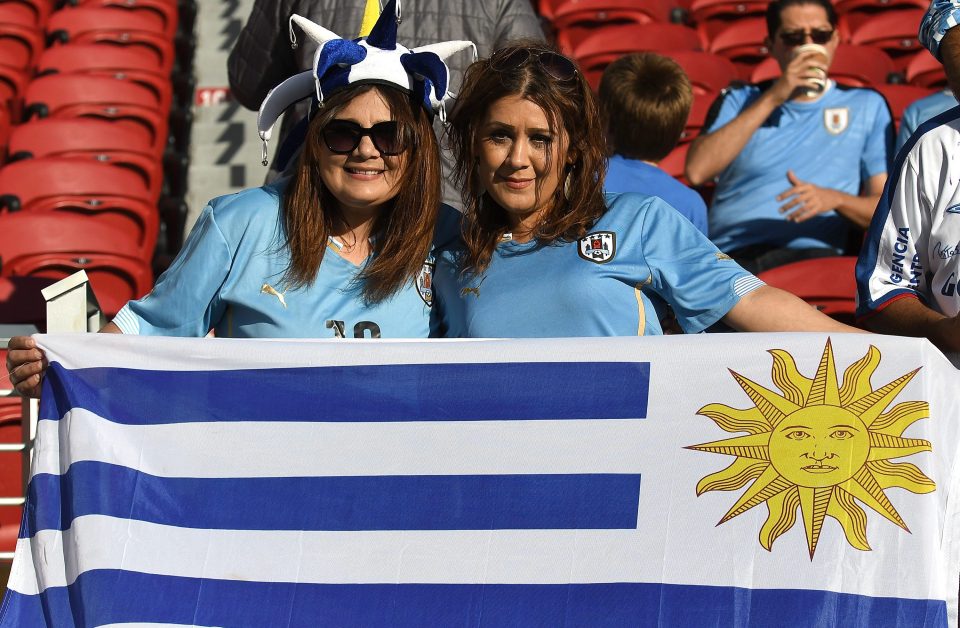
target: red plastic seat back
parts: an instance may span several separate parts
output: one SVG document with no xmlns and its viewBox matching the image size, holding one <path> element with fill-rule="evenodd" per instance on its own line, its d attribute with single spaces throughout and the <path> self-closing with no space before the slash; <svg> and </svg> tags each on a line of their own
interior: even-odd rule
<svg viewBox="0 0 960 628">
<path fill-rule="evenodd" d="M 587 37 L 598 32 L 604 32 L 612 26 L 628 24 L 645 24 L 653 22 L 668 23 L 672 6 L 670 0 L 568 0 L 557 5 L 553 13 L 552 22 L 556 32 L 557 44 L 563 51 L 570 52 Z"/>
<path fill-rule="evenodd" d="M 168 38 L 172 40 L 177 31 L 178 17 L 178 10 L 177 3 L 166 0 L 81 0 L 78 5 L 84 8 L 110 8 L 116 10 L 121 10 L 136 14 L 152 21 L 159 30 Z"/>
<path fill-rule="evenodd" d="M 21 70 L 30 70 L 35 66 L 37 59 L 45 44 L 42 32 L 35 27 L 0 21 L 0 63 Z"/>
<path fill-rule="evenodd" d="M 849 324 L 853 324 L 856 306 L 856 283 L 854 271 L 857 258 L 852 256 L 840 256 L 813 259 L 796 262 L 782 266 L 761 273 L 757 276 L 769 285 L 788 291 L 820 309 L 824 313 Z"/>
<path fill-rule="evenodd" d="M 147 88 L 131 81 L 110 77 L 79 74 L 54 74 L 36 78 L 28 86 L 25 96 L 25 107 L 31 110 L 43 105 L 51 116 L 60 109 L 70 105 L 89 104 L 102 104 L 133 105 L 159 109 L 154 94 Z"/>
<path fill-rule="evenodd" d="M 724 30 L 733 23 L 741 20 L 753 18 L 764 18 L 768 0 L 694 0 L 690 6 L 690 19 L 695 23 L 703 41 L 708 42 L 718 33 Z"/>
<path fill-rule="evenodd" d="M 881 49 L 889 55 L 898 69 L 904 68 L 911 57 L 922 48 L 917 36 L 918 26 L 925 12 L 925 10 L 914 8 L 883 12 L 870 17 L 850 32 L 850 43 L 856 45 L 865 45 Z"/>
<path fill-rule="evenodd" d="M 940 89 L 947 85 L 946 75 L 940 62 L 925 50 L 914 55 L 907 65 L 905 71 L 906 78 L 909 84 L 921 87 Z"/>
<path fill-rule="evenodd" d="M 28 23 L 38 28 L 43 28 L 47 21 L 56 3 L 50 0 L 0 0 L 0 6 L 5 11 L 9 11 L 9 15 L 12 19 L 2 21 L 22 23 Z"/>
<path fill-rule="evenodd" d="M 933 93 L 935 90 L 908 85 L 889 84 L 874 86 L 884 97 L 887 102 L 896 125 L 899 129 L 900 120 L 905 109 L 912 103 Z"/>
<path fill-rule="evenodd" d="M 37 73 L 53 72 L 68 73 L 95 70 L 137 70 L 158 72 L 155 55 L 144 49 L 135 47 L 107 46 L 92 44 L 69 44 L 51 47 L 43 51 L 38 60 Z"/>
<path fill-rule="evenodd" d="M 103 311 L 109 315 L 115 314 L 126 301 L 143 296 L 151 289 L 153 281 L 149 263 L 139 257 L 136 247 L 126 239 L 123 232 L 111 225 L 92 221 L 83 216 L 61 215 L 54 212 L 23 212 L 21 213 L 0 215 L 0 255 L 3 261 L 0 271 L 1 276 L 29 276 L 59 280 L 79 270 L 86 272 Z"/>
<path fill-rule="evenodd" d="M 98 163 L 51 157 L 52 158 L 30 159 L 7 164 L 0 171 L 0 195 L 13 195 L 19 199 L 21 210 L 28 211 L 45 199 L 56 197 L 73 197 L 94 198 L 106 196 L 123 196 L 149 202 L 151 195 L 140 177 L 126 169 Z"/>
<path fill-rule="evenodd" d="M 664 54 L 676 50 L 700 50 L 699 36 L 693 29 L 681 25 L 668 23 L 666 24 L 635 24 L 610 27 L 588 37 L 576 47 L 574 54 L 585 77 L 592 87 L 597 88 L 604 69 L 613 61 L 626 54 L 637 52 L 654 51 Z"/>
<path fill-rule="evenodd" d="M 747 18 L 734 22 L 713 36 L 709 43 L 708 50 L 713 53 L 725 57 L 731 61 L 738 67 L 740 75 L 745 80 L 749 78 L 753 69 L 760 63 L 768 58 L 769 50 L 766 45 L 766 21 L 762 18 Z"/>
<path fill-rule="evenodd" d="M 62 153 L 84 150 L 93 153 L 104 153 L 112 151 L 120 151 L 138 153 L 152 157 L 152 146 L 141 135 L 122 126 L 107 121 L 81 118 L 67 119 L 48 118 L 34 121 L 14 127 L 10 135 L 9 146 L 11 156 L 24 152 L 26 157 L 42 157 L 55 156 Z"/>
<path fill-rule="evenodd" d="M 733 81 L 737 80 L 738 74 L 736 66 L 727 58 L 707 52 L 680 50 L 664 51 L 656 50 L 658 54 L 670 57 L 678 63 L 690 79 L 695 97 L 699 95 L 708 95 L 715 96 Z"/>
</svg>

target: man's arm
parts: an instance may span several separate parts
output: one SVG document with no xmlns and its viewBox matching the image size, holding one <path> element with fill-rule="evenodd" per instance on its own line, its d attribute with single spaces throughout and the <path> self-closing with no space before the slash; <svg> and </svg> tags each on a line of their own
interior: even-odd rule
<svg viewBox="0 0 960 628">
<path fill-rule="evenodd" d="M 288 31 L 288 20 L 293 10 L 290 0 L 256 0 L 251 13 L 228 57 L 228 80 L 234 98 L 248 109 L 257 110 L 269 91 L 285 79 L 299 71 L 289 40 Z M 307 37 L 301 33 L 297 33 L 298 42 Z"/>
<path fill-rule="evenodd" d="M 835 210 L 861 229 L 866 229 L 869 225 L 883 190 L 886 179 L 886 173 L 872 176 L 868 180 L 861 195 L 852 195 L 838 190 L 822 187 L 797 179 L 791 170 L 787 172 L 787 180 L 793 186 L 777 197 L 778 201 L 788 200 L 781 206 L 780 211 L 787 214 L 786 219 L 795 222 L 802 222 L 827 211 Z"/>
<path fill-rule="evenodd" d="M 944 352 L 960 352 L 960 317 L 947 317 L 929 308 L 916 298 L 907 297 L 895 300 L 862 322 L 867 328 L 878 333 L 928 338 Z"/>
<path fill-rule="evenodd" d="M 810 79 L 822 76 L 813 68 L 827 69 L 819 53 L 811 52 L 797 56 L 778 80 L 753 103 L 735 118 L 720 128 L 706 134 L 702 134 L 692 142 L 686 159 L 685 176 L 692 185 L 700 185 L 714 178 L 728 166 L 738 156 L 754 133 L 776 108 L 788 100 L 798 89 L 806 87 Z"/>
</svg>

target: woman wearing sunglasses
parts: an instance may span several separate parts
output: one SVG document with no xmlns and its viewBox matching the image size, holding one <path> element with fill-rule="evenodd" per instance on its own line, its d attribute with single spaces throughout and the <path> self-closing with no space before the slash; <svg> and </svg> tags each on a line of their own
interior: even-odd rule
<svg viewBox="0 0 960 628">
<path fill-rule="evenodd" d="M 681 327 L 688 333 L 698 332 L 720 320 L 740 330 L 817 330 L 852 331 L 787 293 L 765 285 L 715 248 L 697 229 L 660 198 L 634 194 L 602 194 L 606 146 L 595 98 L 571 60 L 538 44 L 522 42 L 468 68 L 449 130 L 465 201 L 462 240 L 439 250 L 434 281 L 437 296 L 434 333 L 462 337 L 532 337 L 650 335 L 663 333 L 649 296 L 657 294 L 672 306 Z"/>
<path fill-rule="evenodd" d="M 434 112 L 442 109 L 447 87 L 447 69 L 441 57 L 471 46 L 470 42 L 448 42 L 411 51 L 396 43 L 397 8 L 391 1 L 366 39 L 346 40 L 296 15 L 291 22 L 319 43 L 315 68 L 282 82 L 266 97 L 257 120 L 262 140 L 269 141 L 274 122 L 291 104 L 311 96 L 315 99 L 298 167 L 291 178 L 209 202 L 178 257 L 145 298 L 128 303 L 103 331 L 153 335 L 204 336 L 212 329 L 218 337 L 346 337 L 350 338 L 427 337 L 430 326 L 432 245 L 440 204 L 439 151 L 431 123 Z M 7 361 L 12 383 L 23 394 L 38 395 L 43 359 L 32 338 L 13 338 Z"/>
</svg>

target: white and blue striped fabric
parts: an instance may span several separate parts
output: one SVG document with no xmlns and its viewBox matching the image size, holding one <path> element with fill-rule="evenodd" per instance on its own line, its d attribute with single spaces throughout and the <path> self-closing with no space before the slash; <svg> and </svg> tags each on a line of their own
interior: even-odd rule
<svg viewBox="0 0 960 628">
<path fill-rule="evenodd" d="M 865 335 L 727 334 L 683 337 L 480 341 L 271 341 L 147 338 L 100 335 L 37 336 L 49 358 L 27 502 L 11 578 L 0 613 L 0 627 L 149 625 L 186 626 L 957 626 L 960 520 L 958 515 L 959 373 L 926 341 Z"/>
</svg>

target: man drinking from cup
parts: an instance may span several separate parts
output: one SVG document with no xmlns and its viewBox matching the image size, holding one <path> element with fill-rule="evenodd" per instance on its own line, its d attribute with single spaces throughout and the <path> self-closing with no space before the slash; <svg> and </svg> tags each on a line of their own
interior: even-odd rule
<svg viewBox="0 0 960 628">
<path fill-rule="evenodd" d="M 709 235 L 717 246 L 755 273 L 793 261 L 842 253 L 847 244 L 850 224 L 860 229 L 867 227 L 886 179 L 893 142 L 893 126 L 889 110 L 882 96 L 873 90 L 840 86 L 828 78 L 829 67 L 838 46 L 837 16 L 829 0 L 774 0 L 767 8 L 768 49 L 781 68 L 781 76 L 774 81 L 726 89 L 711 108 L 702 135 L 693 142 L 687 156 L 686 177 L 695 186 L 715 179 L 717 185 L 709 217 Z"/>
</svg>

